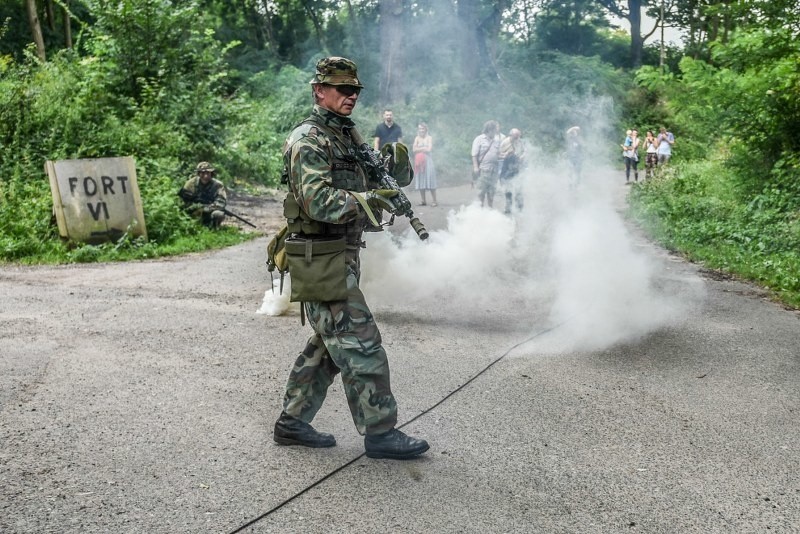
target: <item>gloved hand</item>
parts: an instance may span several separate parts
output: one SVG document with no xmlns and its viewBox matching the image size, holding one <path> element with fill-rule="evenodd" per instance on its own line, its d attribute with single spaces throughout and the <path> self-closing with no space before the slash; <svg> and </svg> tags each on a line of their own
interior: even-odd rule
<svg viewBox="0 0 800 534">
<path fill-rule="evenodd" d="M 394 205 L 391 201 L 391 199 L 399 194 L 399 191 L 392 189 L 374 189 L 376 190 L 371 190 L 366 193 L 365 197 L 369 206 L 374 210 L 385 210 L 393 213 L 395 209 Z"/>
<path fill-rule="evenodd" d="M 185 208 L 187 212 L 192 213 L 193 213 L 199 210 L 203 209 L 204 205 L 200 203 L 194 203 L 189 205 Z"/>
</svg>

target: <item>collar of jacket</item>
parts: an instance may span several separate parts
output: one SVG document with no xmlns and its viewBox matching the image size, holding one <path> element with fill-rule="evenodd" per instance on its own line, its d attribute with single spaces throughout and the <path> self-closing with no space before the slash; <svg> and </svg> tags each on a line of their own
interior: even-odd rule
<svg viewBox="0 0 800 534">
<path fill-rule="evenodd" d="M 312 116 L 315 116 L 323 124 L 330 127 L 338 129 L 353 128 L 356 124 L 348 117 L 342 116 L 315 104 L 312 111 Z"/>
</svg>

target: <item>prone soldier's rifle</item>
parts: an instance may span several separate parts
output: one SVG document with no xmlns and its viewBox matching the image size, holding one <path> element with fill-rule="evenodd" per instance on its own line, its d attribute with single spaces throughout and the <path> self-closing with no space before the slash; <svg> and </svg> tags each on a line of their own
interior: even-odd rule
<svg viewBox="0 0 800 534">
<path fill-rule="evenodd" d="M 181 198 L 187 203 L 201 204 L 205 207 L 212 205 L 213 201 L 207 202 L 203 202 L 196 193 L 193 193 L 181 187 L 177 194 Z M 223 207 L 224 208 L 213 207 L 213 209 L 221 211 L 227 215 L 233 217 L 254 228 L 258 227 L 251 222 Z"/>
<path fill-rule="evenodd" d="M 352 128 L 351 135 L 356 144 L 359 157 L 365 165 L 367 171 L 375 182 L 379 183 L 381 188 L 396 190 L 398 194 L 388 199 L 394 207 L 391 218 L 387 224 L 392 226 L 396 214 L 404 215 L 409 218 L 410 224 L 421 240 L 427 239 L 429 235 L 423 223 L 414 215 L 411 203 L 396 181 L 387 170 L 387 164 L 389 156 L 383 158 L 380 153 L 367 144 L 356 130 Z"/>
<path fill-rule="evenodd" d="M 218 209 L 227 215 L 231 216 L 254 228 L 257 228 L 257 226 L 251 222 L 225 208 L 215 208 Z"/>
</svg>

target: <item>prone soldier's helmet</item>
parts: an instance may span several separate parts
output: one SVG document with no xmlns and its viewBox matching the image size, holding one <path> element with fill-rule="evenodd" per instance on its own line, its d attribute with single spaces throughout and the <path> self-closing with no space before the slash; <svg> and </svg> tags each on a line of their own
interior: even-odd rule
<svg viewBox="0 0 800 534">
<path fill-rule="evenodd" d="M 329 57 L 321 59 L 317 64 L 315 75 L 309 84 L 345 85 L 364 88 L 357 76 L 357 68 L 355 63 L 347 58 L 339 57 Z"/>
<path fill-rule="evenodd" d="M 213 173 L 215 172 L 215 168 L 208 162 L 203 161 L 203 162 L 198 163 L 196 170 L 197 173 L 204 172 L 208 172 Z"/>
</svg>

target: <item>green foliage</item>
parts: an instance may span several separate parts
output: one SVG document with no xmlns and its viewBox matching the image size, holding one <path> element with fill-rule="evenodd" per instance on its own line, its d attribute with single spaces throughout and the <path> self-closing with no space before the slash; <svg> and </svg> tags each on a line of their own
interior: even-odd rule
<svg viewBox="0 0 800 534">
<path fill-rule="evenodd" d="M 764 175 L 781 159 L 800 152 L 800 142 L 794 132 L 800 120 L 800 53 L 793 44 L 793 33 L 788 30 L 769 31 L 752 30 L 737 33 L 727 44 L 715 43 L 712 48 L 716 65 L 686 57 L 680 62 L 681 78 L 667 76 L 660 80 L 656 70 L 644 68 L 638 72 L 638 80 L 642 85 L 667 96 L 670 112 L 678 130 L 688 139 L 705 140 L 705 145 L 723 137 L 731 146 L 742 142 L 749 154 L 748 160 L 758 161 Z M 690 157 L 700 156 L 692 151 L 686 154 Z"/>
<path fill-rule="evenodd" d="M 679 166 L 670 168 L 657 179 L 635 190 L 632 196 L 634 214 L 664 243 L 711 267 L 725 270 L 759 282 L 772 289 L 786 303 L 800 307 L 800 158 L 800 145 L 794 131 L 800 120 L 800 53 L 795 44 L 797 31 L 790 26 L 767 29 L 750 25 L 730 36 L 729 40 L 710 43 L 713 63 L 687 57 L 680 61 L 680 75 L 663 74 L 652 68 L 642 68 L 637 74 L 637 82 L 664 103 L 663 111 L 679 138 Z"/>
<path fill-rule="evenodd" d="M 251 77 L 240 96 L 241 106 L 238 110 L 238 127 L 231 133 L 226 144 L 219 152 L 219 159 L 224 162 L 231 174 L 242 180 L 273 186 L 278 186 L 282 167 L 282 143 L 293 127 L 308 115 L 312 102 L 309 74 L 291 66 L 286 66 L 278 70 L 264 70 Z"/>
<path fill-rule="evenodd" d="M 226 72 L 221 59 L 226 53 L 206 28 L 192 4 L 180 9 L 169 9 L 163 2 L 125 2 L 111 6 L 106 3 L 92 4 L 97 22 L 78 48 L 51 54 L 48 62 L 40 63 L 30 52 L 19 62 L 3 59 L 0 82 L 0 261 L 92 261 L 148 257 L 233 243 L 245 238 L 229 231 L 209 233 L 182 214 L 175 193 L 199 159 L 216 160 L 243 110 L 241 101 L 224 95 Z M 61 241 L 51 219 L 52 198 L 43 168 L 46 160 L 110 157 L 128 155 L 135 157 L 150 241 L 144 243 L 124 235 L 120 242 L 96 247 L 82 246 L 71 248 Z M 193 245 L 185 237 L 197 240 Z M 228 173 L 221 164 L 221 174 Z"/>
<path fill-rule="evenodd" d="M 706 160 L 682 164 L 678 167 L 669 167 L 654 179 L 636 187 L 630 196 L 632 214 L 653 236 L 671 249 L 680 251 L 692 260 L 700 262 L 710 268 L 724 270 L 755 281 L 770 289 L 784 302 L 800 308 L 800 217 L 797 211 L 786 211 L 783 203 L 786 197 L 783 191 L 777 189 L 764 192 L 748 203 L 742 203 L 738 195 L 730 186 L 730 172 L 723 160 Z"/>
<path fill-rule="evenodd" d="M 731 133 L 764 155 L 771 164 L 776 162 L 784 152 L 800 153 L 800 141 L 796 137 L 796 130 L 800 115 L 800 52 L 796 45 L 797 32 L 789 29 L 772 30 L 757 30 L 738 33 L 727 46 L 717 45 L 713 47 L 714 59 L 722 66 L 717 73 L 726 80 L 725 88 L 730 90 L 723 93 L 721 104 L 728 108 L 724 125 L 728 127 Z"/>
<path fill-rule="evenodd" d="M 536 31 L 539 49 L 556 51 L 567 54 L 588 56 L 597 54 L 597 47 L 602 42 L 600 31 L 609 27 L 609 23 L 602 8 L 595 2 L 591 0 L 576 0 L 572 2 L 554 2 L 546 3 L 536 18 Z"/>
<path fill-rule="evenodd" d="M 614 103 L 622 100 L 628 81 L 627 76 L 594 57 L 569 56 L 551 52 L 531 54 L 520 48 L 503 63 L 501 74 L 507 85 L 507 107 L 499 118 L 505 124 L 515 123 L 524 125 L 542 147 L 551 150 L 562 143 L 564 130 L 574 125 L 580 125 L 586 130 L 595 129 L 598 136 L 608 137 L 615 114 Z"/>
</svg>

